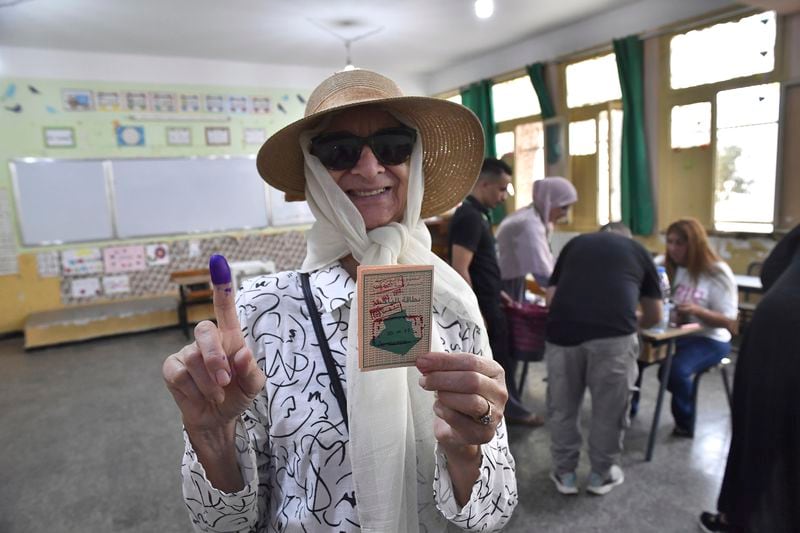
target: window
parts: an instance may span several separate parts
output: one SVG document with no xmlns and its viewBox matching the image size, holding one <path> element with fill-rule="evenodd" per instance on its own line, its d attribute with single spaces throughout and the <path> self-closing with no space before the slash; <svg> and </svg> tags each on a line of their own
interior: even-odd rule
<svg viewBox="0 0 800 533">
<path fill-rule="evenodd" d="M 772 232 L 774 216 L 780 87 L 778 82 L 718 92 L 716 99 L 717 114 L 716 127 L 715 198 L 714 220 L 716 229 L 723 231 Z"/>
<path fill-rule="evenodd" d="M 501 83 L 497 83 L 492 86 L 492 99 L 494 119 L 496 123 L 527 116 L 539 115 L 541 111 L 538 99 L 529 77 L 527 75 Z"/>
<path fill-rule="evenodd" d="M 608 101 L 621 99 L 621 91 L 616 63 L 615 54 L 611 53 L 603 56 L 571 64 L 566 67 L 567 105 L 570 108 L 602 103 Z"/>
<path fill-rule="evenodd" d="M 460 105 L 462 104 L 462 100 L 461 95 L 460 93 L 456 93 L 456 94 L 450 97 L 446 98 L 446 100 L 456 103 Z"/>
<path fill-rule="evenodd" d="M 673 37 L 670 42 L 670 72 L 671 88 L 676 89 L 690 87 L 761 73 L 772 72 L 775 64 L 776 22 L 775 12 L 767 12 L 746 17 L 736 21 L 718 24 L 703 29 L 690 31 Z"/>
<path fill-rule="evenodd" d="M 623 111 L 619 109 L 602 110 L 598 117 L 598 188 L 597 211 L 598 224 L 602 225 L 614 221 L 622 220 L 621 205 L 621 152 Z"/>
<path fill-rule="evenodd" d="M 514 200 L 514 208 L 519 209 L 531 203 L 533 196 L 533 186 L 534 182 L 545 177 L 544 127 L 541 121 L 523 123 L 515 127 L 514 136 L 516 140 L 515 153 L 515 175 L 517 185 Z"/>
<path fill-rule="evenodd" d="M 597 144 L 596 119 L 590 119 L 588 120 L 578 121 L 569 123 L 569 153 L 571 156 L 590 155 L 597 153 Z"/>
<path fill-rule="evenodd" d="M 671 112 L 671 148 L 676 149 L 703 146 L 709 146 L 711 139 L 711 102 L 700 102 L 686 105 L 673 106 Z"/>
<path fill-rule="evenodd" d="M 515 133 L 510 131 L 508 132 L 499 133 L 495 135 L 495 144 L 497 157 L 500 158 L 507 154 L 511 153 L 513 154 L 515 150 Z"/>
</svg>

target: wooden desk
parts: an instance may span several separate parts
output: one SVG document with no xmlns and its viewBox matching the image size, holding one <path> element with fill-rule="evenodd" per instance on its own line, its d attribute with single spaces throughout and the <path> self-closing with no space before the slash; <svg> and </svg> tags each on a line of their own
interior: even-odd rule
<svg viewBox="0 0 800 533">
<path fill-rule="evenodd" d="M 187 339 L 190 337 L 189 332 L 187 314 L 187 307 L 194 305 L 207 304 L 213 301 L 213 291 L 211 285 L 211 279 L 208 269 L 196 269 L 192 270 L 176 271 L 170 274 L 170 280 L 179 285 L 179 294 L 180 298 L 178 306 L 178 315 L 179 323 Z"/>
<path fill-rule="evenodd" d="M 659 390 L 650 430 L 645 458 L 646 461 L 651 461 L 655 444 L 655 439 L 657 432 L 664 395 L 668 380 L 675 351 L 675 341 L 679 338 L 704 332 L 707 328 L 697 325 L 697 327 L 687 328 L 683 327 L 673 328 L 669 328 L 663 331 L 658 331 L 650 329 L 641 331 L 640 333 L 644 341 L 649 343 L 654 347 L 662 345 L 666 343 L 668 347 L 666 357 L 662 360 L 651 363 L 640 364 L 640 380 L 642 369 L 653 364 L 660 364 L 664 365 L 664 377 L 660 381 Z"/>
</svg>

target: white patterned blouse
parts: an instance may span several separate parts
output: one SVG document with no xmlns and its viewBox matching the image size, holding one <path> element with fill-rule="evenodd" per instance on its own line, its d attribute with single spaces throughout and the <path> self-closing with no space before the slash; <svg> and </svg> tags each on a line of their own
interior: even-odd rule
<svg viewBox="0 0 800 533">
<path fill-rule="evenodd" d="M 238 460 L 246 487 L 233 495 L 216 490 L 209 482 L 187 437 L 182 467 L 183 495 L 196 531 L 315 532 L 360 531 L 348 449 L 348 436 L 305 305 L 299 274 L 291 271 L 246 280 L 237 297 L 237 308 L 245 339 L 267 377 L 265 387 L 237 424 Z M 455 501 L 444 455 L 436 450 L 433 490 L 441 521 L 436 524 L 420 524 L 420 531 L 464 530 L 469 531 L 494 531 L 503 528 L 517 503 L 515 464 L 508 448 L 505 422 L 501 423 L 493 440 L 484 446 L 479 478 L 474 485 L 469 502 L 461 509 Z M 349 310 L 355 284 L 339 262 L 310 274 L 310 284 L 345 392 L 345 366 Z M 478 325 L 461 323 L 450 310 L 434 306 L 433 315 L 440 329 L 442 351 L 474 353 L 483 333 Z"/>
</svg>

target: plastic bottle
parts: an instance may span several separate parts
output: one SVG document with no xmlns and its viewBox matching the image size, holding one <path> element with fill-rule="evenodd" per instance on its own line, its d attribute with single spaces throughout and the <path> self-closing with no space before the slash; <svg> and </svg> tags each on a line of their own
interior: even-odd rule
<svg viewBox="0 0 800 533">
<path fill-rule="evenodd" d="M 661 322 L 653 329 L 660 331 L 665 331 L 669 326 L 672 303 L 670 298 L 671 294 L 671 289 L 669 280 L 665 266 L 658 266 L 657 269 L 662 296 L 663 306 Z"/>
</svg>

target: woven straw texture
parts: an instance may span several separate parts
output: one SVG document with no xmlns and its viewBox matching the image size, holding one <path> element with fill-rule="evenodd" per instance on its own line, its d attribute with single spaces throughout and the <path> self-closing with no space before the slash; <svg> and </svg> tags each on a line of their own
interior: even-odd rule
<svg viewBox="0 0 800 533">
<path fill-rule="evenodd" d="M 304 118 L 285 127 L 268 139 L 258 152 L 257 165 L 259 173 L 266 182 L 285 193 L 291 199 L 305 199 L 305 183 L 303 158 L 298 139 L 301 132 L 315 127 L 323 117 L 332 112 L 367 104 L 376 105 L 389 111 L 394 111 L 410 120 L 420 133 L 423 145 L 423 167 L 425 190 L 421 212 L 423 218 L 443 213 L 460 203 L 470 191 L 476 180 L 484 157 L 483 131 L 479 121 L 471 111 L 465 107 L 442 99 L 404 96 L 395 83 L 379 74 L 365 70 L 354 70 L 335 74 L 321 83 L 314 91 L 308 101 Z"/>
</svg>

